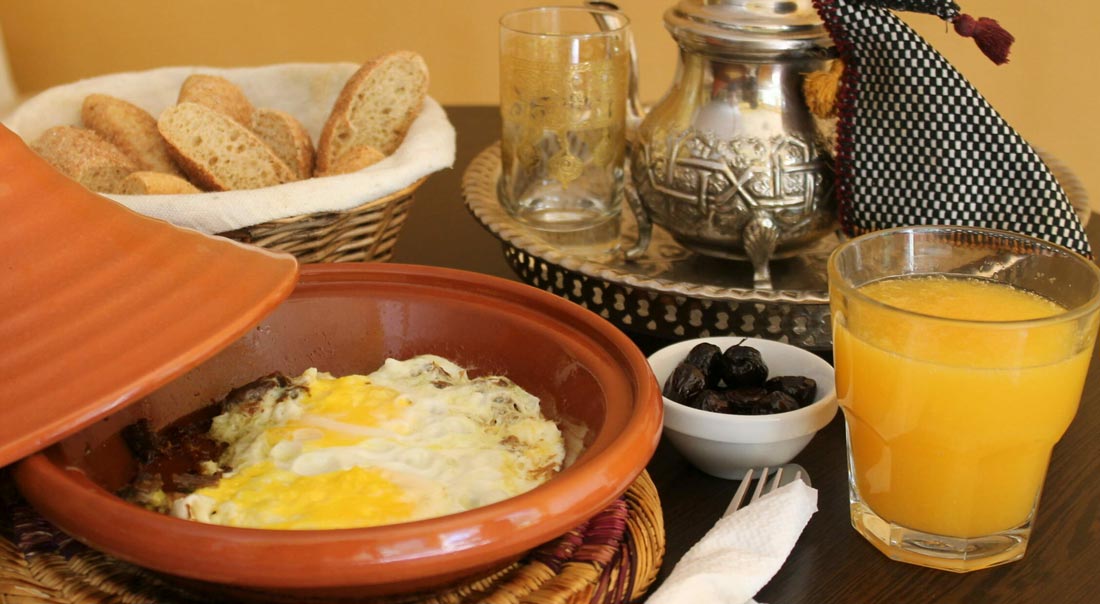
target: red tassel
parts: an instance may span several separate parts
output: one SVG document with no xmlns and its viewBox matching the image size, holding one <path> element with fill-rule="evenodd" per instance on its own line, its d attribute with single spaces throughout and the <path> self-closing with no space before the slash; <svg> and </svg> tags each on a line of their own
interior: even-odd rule
<svg viewBox="0 0 1100 604">
<path fill-rule="evenodd" d="M 954 21 L 955 32 L 964 37 L 972 37 L 982 52 L 996 64 L 1000 65 L 1008 62 L 1008 56 L 1011 45 L 1015 40 L 1014 36 L 1000 26 L 996 20 L 984 17 L 977 19 L 965 14 L 960 14 Z"/>
</svg>

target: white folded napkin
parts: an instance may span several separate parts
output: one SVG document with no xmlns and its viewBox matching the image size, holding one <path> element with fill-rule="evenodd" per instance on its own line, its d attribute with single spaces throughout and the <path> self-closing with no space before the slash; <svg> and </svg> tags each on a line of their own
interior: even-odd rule
<svg viewBox="0 0 1100 604">
<path fill-rule="evenodd" d="M 817 511 L 817 490 L 800 480 L 794 480 L 744 507 L 720 519 L 710 531 L 684 555 L 664 582 L 647 600 L 647 604 L 742 604 L 749 601 L 769 582 L 782 566 L 810 518 Z"/>
<path fill-rule="evenodd" d="M 220 233 L 281 218 L 314 213 L 347 210 L 401 190 L 436 171 L 453 166 L 455 155 L 455 131 L 441 106 L 429 97 L 400 147 L 391 156 L 363 170 L 349 174 L 309 179 L 261 189 L 205 193 L 201 195 L 105 195 L 137 212 L 206 233 Z M 95 77 L 52 88 L 29 99 L 2 120 L 6 126 L 30 142 L 50 126 L 80 123 L 80 110 L 84 97 L 92 93 L 110 94 L 139 106 L 154 116 L 176 102 L 180 85 L 188 75 L 199 73 L 223 76 L 238 85 L 255 106 L 284 110 L 300 120 L 316 143 L 337 95 L 359 65 L 352 63 L 290 63 L 247 68 L 173 67 Z"/>
</svg>

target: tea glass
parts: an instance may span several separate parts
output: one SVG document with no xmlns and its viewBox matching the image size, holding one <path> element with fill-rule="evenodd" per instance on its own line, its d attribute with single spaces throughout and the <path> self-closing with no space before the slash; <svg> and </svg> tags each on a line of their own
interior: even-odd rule
<svg viewBox="0 0 1100 604">
<path fill-rule="evenodd" d="M 624 183 L 627 91 L 629 71 L 629 35 L 627 18 L 621 12 L 581 7 L 545 7 L 508 12 L 500 20 L 500 70 L 502 130 L 501 144 L 502 170 L 498 193 L 503 207 L 519 222 L 538 231 L 574 238 L 581 243 L 617 242 Z"/>
<path fill-rule="evenodd" d="M 879 231 L 844 242 L 829 258 L 828 268 L 837 396 L 846 421 L 851 525 L 885 555 L 900 561 L 957 572 L 971 571 L 1021 559 L 1028 543 L 1052 449 L 1072 421 L 1080 399 L 1097 332 L 1100 303 L 1100 271 L 1094 263 L 1065 248 L 1015 233 L 967 227 L 923 226 Z M 973 291 L 967 301 L 951 304 L 960 287 Z M 886 297 L 878 284 L 910 298 Z"/>
</svg>

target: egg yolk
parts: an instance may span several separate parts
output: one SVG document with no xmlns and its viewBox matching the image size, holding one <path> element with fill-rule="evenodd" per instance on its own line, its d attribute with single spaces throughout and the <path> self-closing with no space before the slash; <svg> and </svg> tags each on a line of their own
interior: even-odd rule
<svg viewBox="0 0 1100 604">
<path fill-rule="evenodd" d="M 390 432 L 399 433 L 407 431 L 409 427 L 399 422 L 412 402 L 394 389 L 372 384 L 367 376 L 351 375 L 339 378 L 317 380 L 310 384 L 308 400 L 304 404 L 305 416 L 282 425 L 268 428 L 265 433 L 268 444 L 272 446 L 283 440 L 305 440 L 309 449 L 355 445 L 364 439 L 363 429 L 385 426 Z"/>
<path fill-rule="evenodd" d="M 403 490 L 390 481 L 383 470 L 356 466 L 345 470 L 310 476 L 304 476 L 276 468 L 270 461 L 249 466 L 230 476 L 225 477 L 214 487 L 204 489 L 204 494 L 224 504 L 232 504 L 232 512 L 219 521 L 230 526 L 262 526 L 275 529 L 332 529 L 344 527 L 388 524 L 407 521 L 412 515 L 414 505 L 405 499 Z"/>
</svg>

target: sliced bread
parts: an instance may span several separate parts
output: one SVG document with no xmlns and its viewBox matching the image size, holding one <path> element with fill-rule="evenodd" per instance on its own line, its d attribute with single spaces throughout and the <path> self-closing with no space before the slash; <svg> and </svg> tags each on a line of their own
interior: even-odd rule
<svg viewBox="0 0 1100 604">
<path fill-rule="evenodd" d="M 206 74 L 193 74 L 185 79 L 181 86 L 178 96 L 178 103 L 191 102 L 203 105 L 230 117 L 247 128 L 251 126 L 254 107 L 243 91 L 234 83 L 223 77 Z"/>
<path fill-rule="evenodd" d="M 138 171 L 130 174 L 122 181 L 119 193 L 130 195 L 192 194 L 203 193 L 200 189 L 182 177 L 172 174 L 148 171 Z"/>
<path fill-rule="evenodd" d="M 316 163 L 319 171 L 328 172 L 331 166 L 352 147 L 362 145 L 372 146 L 388 156 L 398 147 L 421 108 L 427 93 L 429 81 L 427 64 L 419 54 L 409 51 L 396 51 L 367 62 L 351 76 L 339 95 L 324 126 L 318 142 Z"/>
<path fill-rule="evenodd" d="M 225 115 L 198 103 L 184 102 L 164 110 L 158 121 L 158 127 L 177 163 L 192 182 L 207 190 L 231 190 L 260 188 L 289 182 L 295 179 L 292 170 L 251 130 Z"/>
<path fill-rule="evenodd" d="M 314 160 L 314 147 L 308 132 L 298 120 L 286 112 L 274 109 L 260 108 L 253 113 L 251 128 L 295 174 L 298 180 L 312 177 Z"/>
<path fill-rule="evenodd" d="M 124 179 L 138 167 L 120 150 L 91 130 L 75 126 L 55 126 L 42 133 L 30 146 L 34 150 L 56 169 L 92 191 L 107 193 L 119 193 Z"/>
<path fill-rule="evenodd" d="M 360 145 L 351 148 L 342 155 L 330 166 L 326 172 L 317 172 L 315 176 L 327 176 L 350 173 L 363 169 L 380 161 L 386 157 L 381 151 L 372 147 L 365 145 Z"/>
<path fill-rule="evenodd" d="M 81 118 L 85 127 L 94 131 L 101 137 L 111 143 L 130 158 L 139 169 L 174 174 L 181 174 L 169 154 L 165 143 L 157 128 L 155 118 L 143 109 L 127 101 L 103 94 L 91 94 L 85 98 L 82 105 Z"/>
</svg>

